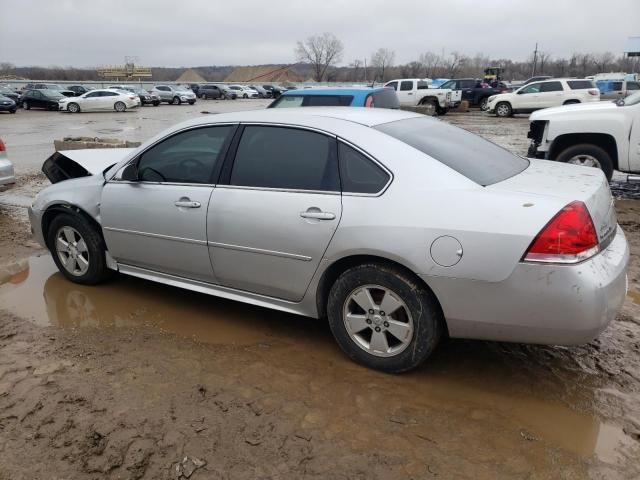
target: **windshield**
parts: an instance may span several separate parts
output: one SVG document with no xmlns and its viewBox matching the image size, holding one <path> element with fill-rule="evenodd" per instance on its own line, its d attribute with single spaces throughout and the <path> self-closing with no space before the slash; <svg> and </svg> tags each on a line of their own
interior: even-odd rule
<svg viewBox="0 0 640 480">
<path fill-rule="evenodd" d="M 60 85 L 56 84 L 47 84 L 47 88 L 49 89 L 58 90 L 66 90 L 66 88 L 64 88 Z"/>
<path fill-rule="evenodd" d="M 454 89 L 455 87 L 455 81 L 451 80 L 453 81 L 448 81 L 441 85 L 439 88 L 444 89 Z"/>
<path fill-rule="evenodd" d="M 411 146 L 435 159 L 480 185 L 485 186 L 497 183 L 518 174 L 528 167 L 529 161 L 513 154 L 507 150 L 477 135 L 439 120 L 427 117 L 406 119 L 379 125 L 374 128 L 395 138 Z"/>
<path fill-rule="evenodd" d="M 630 95 L 624 99 L 618 104 L 621 106 L 628 106 L 635 105 L 640 103 L 640 91 Z"/>
</svg>

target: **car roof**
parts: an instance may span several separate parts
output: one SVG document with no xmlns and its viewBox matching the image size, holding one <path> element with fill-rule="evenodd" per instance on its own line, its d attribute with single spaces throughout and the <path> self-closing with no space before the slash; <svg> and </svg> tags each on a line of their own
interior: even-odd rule
<svg viewBox="0 0 640 480">
<path fill-rule="evenodd" d="M 340 87 L 338 88 L 310 88 L 295 90 L 290 90 L 283 93 L 283 96 L 320 96 L 343 95 L 356 95 L 367 94 L 380 91 L 385 90 L 385 87 Z"/>
<path fill-rule="evenodd" d="M 364 126 L 371 127 L 386 123 L 412 118 L 425 118 L 424 115 L 406 111 L 391 109 L 356 107 L 302 107 L 296 108 L 277 109 L 277 108 L 216 114 L 213 121 L 211 115 L 207 115 L 186 121 L 179 125 L 180 129 L 203 124 L 234 122 L 290 123 L 294 125 L 312 126 L 322 119 L 340 120 L 359 124 Z"/>
</svg>

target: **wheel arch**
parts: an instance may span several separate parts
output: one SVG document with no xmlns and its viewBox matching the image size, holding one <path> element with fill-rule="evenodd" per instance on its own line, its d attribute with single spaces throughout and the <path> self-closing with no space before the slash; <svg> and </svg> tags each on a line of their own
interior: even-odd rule
<svg viewBox="0 0 640 480">
<path fill-rule="evenodd" d="M 335 261 L 324 270 L 319 280 L 316 290 L 316 306 L 318 314 L 318 318 L 323 318 L 327 316 L 326 308 L 330 290 L 332 286 L 341 274 L 350 268 L 363 264 L 372 263 L 393 268 L 401 271 L 431 292 L 438 306 L 440 313 L 439 317 L 442 321 L 443 332 L 448 336 L 448 328 L 441 304 L 434 291 L 420 276 L 416 274 L 409 268 L 398 261 L 377 255 L 371 254 L 357 254 L 343 257 Z"/>
<path fill-rule="evenodd" d="M 62 203 L 56 203 L 49 206 L 47 208 L 43 214 L 41 222 L 42 235 L 48 248 L 51 248 L 48 244 L 49 236 L 49 230 L 51 223 L 56 216 L 60 214 L 70 214 L 80 216 L 86 219 L 96 230 L 104 242 L 104 238 L 102 228 L 98 221 L 88 213 L 86 211 L 75 205 L 60 202 Z"/>
<path fill-rule="evenodd" d="M 431 102 L 431 101 L 435 101 L 437 106 L 439 106 L 439 100 L 436 96 L 432 95 L 427 95 L 420 100 L 420 104 L 423 105 L 424 105 Z"/>
<path fill-rule="evenodd" d="M 615 139 L 612 135 L 603 133 L 570 133 L 558 136 L 553 141 L 549 150 L 548 158 L 554 160 L 559 156 L 562 151 L 572 146 L 580 144 L 590 144 L 595 145 L 605 150 L 609 155 L 613 162 L 614 169 L 618 169 L 619 162 L 617 145 Z"/>
</svg>

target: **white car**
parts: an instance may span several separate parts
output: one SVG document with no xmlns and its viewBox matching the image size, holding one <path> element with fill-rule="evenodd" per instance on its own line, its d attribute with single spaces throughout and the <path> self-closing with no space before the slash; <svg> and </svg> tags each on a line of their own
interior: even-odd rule
<svg viewBox="0 0 640 480">
<path fill-rule="evenodd" d="M 392 88 L 396 91 L 400 105 L 405 106 L 432 105 L 433 109 L 440 115 L 446 114 L 450 108 L 455 108 L 461 103 L 462 95 L 461 89 L 457 91 L 446 88 L 429 88 L 429 81 L 426 79 L 416 79 L 406 78 L 388 81 L 384 86 L 388 88 Z"/>
<path fill-rule="evenodd" d="M 259 93 L 255 90 L 249 87 L 241 85 L 230 85 L 228 88 L 236 93 L 238 98 L 259 98 Z"/>
<path fill-rule="evenodd" d="M 93 90 L 78 97 L 68 97 L 64 98 L 59 101 L 59 110 L 74 113 L 85 111 L 114 110 L 118 112 L 123 112 L 129 109 L 139 106 L 140 102 L 139 98 L 135 94 L 121 90 L 111 89 L 102 89 L 98 90 Z"/>
<path fill-rule="evenodd" d="M 542 81 L 530 83 L 521 87 L 513 92 L 490 96 L 487 103 L 487 113 L 494 113 L 500 117 L 509 117 L 516 113 L 529 113 L 540 109 L 565 105 L 600 101 L 600 92 L 592 80 L 580 79 L 550 79 Z"/>
<path fill-rule="evenodd" d="M 6 151 L 6 147 L 4 143 L 0 137 L 0 191 L 7 190 L 15 185 L 15 174 L 13 164 L 9 160 Z"/>
</svg>

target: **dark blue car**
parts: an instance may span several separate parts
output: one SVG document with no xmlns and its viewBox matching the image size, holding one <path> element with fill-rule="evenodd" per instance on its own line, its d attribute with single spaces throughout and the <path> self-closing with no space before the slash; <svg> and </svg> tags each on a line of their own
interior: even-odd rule
<svg viewBox="0 0 640 480">
<path fill-rule="evenodd" d="M 319 106 L 325 107 L 330 106 L 367 107 L 399 109 L 399 103 L 398 98 L 394 89 L 382 87 L 354 87 L 352 88 L 316 88 L 289 90 L 283 93 L 280 97 L 270 104 L 268 108 L 304 107 Z"/>
</svg>

